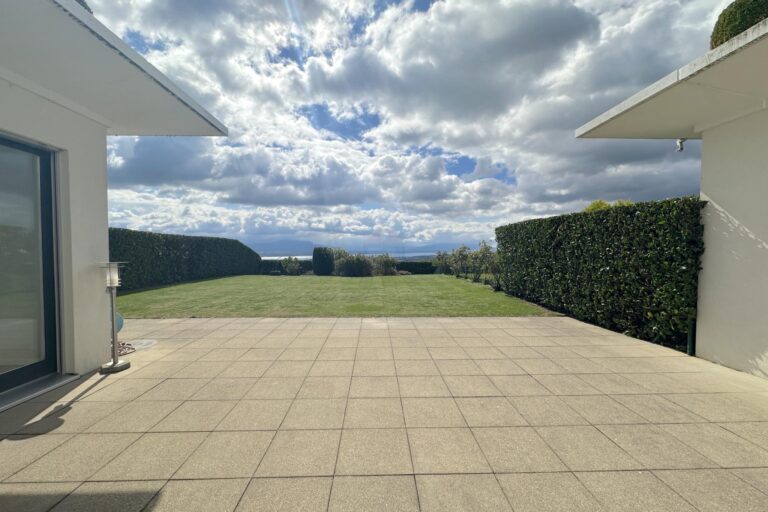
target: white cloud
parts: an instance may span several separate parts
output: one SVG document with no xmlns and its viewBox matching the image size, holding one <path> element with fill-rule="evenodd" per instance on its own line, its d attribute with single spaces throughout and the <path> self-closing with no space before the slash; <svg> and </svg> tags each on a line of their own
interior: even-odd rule
<svg viewBox="0 0 768 512">
<path fill-rule="evenodd" d="M 724 0 L 441 0 L 425 12 L 414 11 L 409 0 L 376 12 L 374 0 L 90 0 L 97 17 L 119 35 L 145 38 L 148 59 L 230 126 L 230 139 L 116 138 L 109 141 L 111 221 L 116 225 L 176 232 L 236 236 L 258 247 L 259 241 L 286 238 L 360 246 L 472 241 L 493 237 L 493 227 L 510 221 L 580 209 L 593 198 L 645 200 L 694 193 L 698 190 L 698 146 L 694 144 L 681 156 L 666 142 L 574 140 L 573 128 L 706 50 L 709 31 Z M 476 163 L 467 169 L 455 169 L 458 154 Z M 311 105 L 321 105 L 315 117 L 304 114 Z"/>
</svg>

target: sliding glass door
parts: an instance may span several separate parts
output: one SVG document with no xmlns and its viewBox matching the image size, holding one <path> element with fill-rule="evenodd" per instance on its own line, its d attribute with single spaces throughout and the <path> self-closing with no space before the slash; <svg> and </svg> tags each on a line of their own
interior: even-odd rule
<svg viewBox="0 0 768 512">
<path fill-rule="evenodd" d="M 25 383 L 57 370 L 55 295 L 53 197 L 51 153 L 0 138 L 0 392 Z"/>
</svg>

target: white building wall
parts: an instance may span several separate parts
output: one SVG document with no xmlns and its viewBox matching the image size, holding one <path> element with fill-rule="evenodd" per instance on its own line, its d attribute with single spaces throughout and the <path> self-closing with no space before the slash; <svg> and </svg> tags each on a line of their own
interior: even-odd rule
<svg viewBox="0 0 768 512">
<path fill-rule="evenodd" d="M 697 356 L 757 375 L 768 376 L 768 111 L 763 111 L 704 132 L 703 146 L 701 196 L 709 203 L 704 210 L 705 244 L 699 288 L 697 332 Z"/>
<path fill-rule="evenodd" d="M 59 213 L 59 271 L 63 372 L 68 373 L 82 373 L 95 369 L 109 359 L 109 335 L 108 296 L 105 292 L 103 271 L 98 264 L 108 260 L 106 148 L 106 128 L 95 122 L 8 81 L 0 79 L 0 133 L 7 137 L 57 150 L 55 170 L 58 182 L 57 205 Z"/>
</svg>

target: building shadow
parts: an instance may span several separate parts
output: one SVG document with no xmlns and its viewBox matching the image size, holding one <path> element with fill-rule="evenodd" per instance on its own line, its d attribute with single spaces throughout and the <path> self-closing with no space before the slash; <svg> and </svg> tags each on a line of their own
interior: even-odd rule
<svg viewBox="0 0 768 512">
<path fill-rule="evenodd" d="M 55 389 L 27 402 L 22 403 L 0 413 L 0 436 L 13 436 L 5 439 L 9 441 L 26 439 L 50 433 L 56 430 L 66 422 L 66 415 L 71 412 L 73 405 L 95 388 L 102 385 L 109 376 L 105 375 L 100 376 L 82 390 L 77 389 L 81 386 L 96 373 L 92 372 L 72 382 Z M 55 403 L 53 410 L 38 420 L 29 422 L 51 407 L 51 403 Z M 63 402 L 59 403 L 63 398 L 70 395 L 74 390 L 78 390 L 76 395 Z"/>
<path fill-rule="evenodd" d="M 149 511 L 154 508 L 150 503 L 160 490 L 165 482 L 143 482 L 100 482 L 70 483 L 55 483 L 3 484 L 3 491 L 0 495 L 0 510 L 11 512 L 42 511 L 54 510 L 60 512 L 101 511 L 107 512 L 116 510 Z"/>
</svg>

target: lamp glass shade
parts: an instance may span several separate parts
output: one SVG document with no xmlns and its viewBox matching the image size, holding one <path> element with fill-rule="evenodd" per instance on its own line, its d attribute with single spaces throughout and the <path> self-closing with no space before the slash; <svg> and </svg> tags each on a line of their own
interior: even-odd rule
<svg viewBox="0 0 768 512">
<path fill-rule="evenodd" d="M 112 288 L 116 288 L 120 286 L 120 281 L 118 265 L 116 264 L 110 264 L 107 269 L 106 278 L 107 283 L 107 287 Z"/>
</svg>

